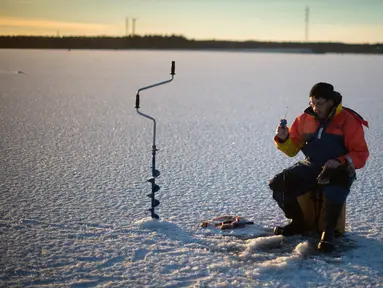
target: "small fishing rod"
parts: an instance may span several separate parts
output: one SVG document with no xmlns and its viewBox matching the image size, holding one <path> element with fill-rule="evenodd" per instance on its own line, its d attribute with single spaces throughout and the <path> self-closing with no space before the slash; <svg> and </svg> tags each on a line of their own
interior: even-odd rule
<svg viewBox="0 0 383 288">
<path fill-rule="evenodd" d="M 286 120 L 288 110 L 288 106 L 286 107 L 286 111 L 284 116 L 285 117 L 280 120 L 280 126 L 282 127 L 286 127 L 287 123 L 287 118 Z"/>
<path fill-rule="evenodd" d="M 151 183 L 152 189 L 151 193 L 147 195 L 151 200 L 151 207 L 149 210 L 153 219 L 159 219 L 159 215 L 155 213 L 155 207 L 159 206 L 160 202 L 158 199 L 155 199 L 155 193 L 159 191 L 160 187 L 155 183 L 155 179 L 160 176 L 160 171 L 156 169 L 156 162 L 155 157 L 158 150 L 156 147 L 156 120 L 152 117 L 139 111 L 140 105 L 140 93 L 141 91 L 156 87 L 170 82 L 174 79 L 175 71 L 175 61 L 172 61 L 171 66 L 171 79 L 144 87 L 140 88 L 137 92 L 136 97 L 136 103 L 135 107 L 138 114 L 144 117 L 153 121 L 153 133 L 152 156 L 152 176 L 146 180 Z"/>
</svg>

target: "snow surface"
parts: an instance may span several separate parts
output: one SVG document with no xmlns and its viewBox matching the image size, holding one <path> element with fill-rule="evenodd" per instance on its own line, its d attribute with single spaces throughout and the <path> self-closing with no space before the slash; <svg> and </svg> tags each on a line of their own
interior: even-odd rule
<svg viewBox="0 0 383 288">
<path fill-rule="evenodd" d="M 170 51 L 126 51 L 0 50 L 0 287 L 43 287 L 357 287 L 383 287 L 382 149 L 382 92 L 383 56 Z M 285 247 L 282 236 L 270 236 L 271 227 L 287 222 L 272 198 L 267 183 L 272 176 L 303 157 L 288 158 L 276 150 L 272 140 L 276 126 L 288 107 L 287 118 L 289 123 L 306 108 L 309 88 L 318 81 L 330 81 L 344 96 L 344 105 L 355 109 L 369 121 L 371 128 L 365 130 L 371 154 L 366 166 L 358 172 L 358 177 L 347 200 L 346 248 L 333 257 L 311 252 L 309 240 L 291 237 L 290 244 Z M 148 215 L 150 186 L 145 180 L 151 175 L 152 122 L 138 115 L 134 108 L 136 91 L 141 87 L 169 79 L 171 61 L 176 61 L 176 75 L 173 82 L 141 93 L 141 111 L 157 118 L 157 168 L 162 172 L 156 183 L 163 188 L 156 194 L 161 203 L 155 211 L 161 216 L 159 221 L 151 219 Z M 249 229 L 224 232 L 199 227 L 200 221 L 223 215 L 239 215 L 255 222 Z"/>
</svg>

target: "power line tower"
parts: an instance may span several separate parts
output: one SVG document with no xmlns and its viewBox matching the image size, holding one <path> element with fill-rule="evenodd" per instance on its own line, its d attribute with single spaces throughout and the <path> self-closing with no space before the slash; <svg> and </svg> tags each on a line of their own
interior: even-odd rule
<svg viewBox="0 0 383 288">
<path fill-rule="evenodd" d="M 129 35 L 129 19 L 127 16 L 126 21 L 125 25 L 126 23 L 125 28 L 125 36 L 128 37 Z"/>
<path fill-rule="evenodd" d="M 305 41 L 308 42 L 309 40 L 309 6 L 306 6 L 305 13 Z"/>
<path fill-rule="evenodd" d="M 132 36 L 136 36 L 135 35 L 136 22 L 137 18 L 132 18 Z"/>
</svg>

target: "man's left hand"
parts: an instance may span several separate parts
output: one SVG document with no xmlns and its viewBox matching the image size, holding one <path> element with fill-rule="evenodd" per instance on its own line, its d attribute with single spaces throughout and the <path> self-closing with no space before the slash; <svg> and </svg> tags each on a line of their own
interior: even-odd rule
<svg viewBox="0 0 383 288">
<path fill-rule="evenodd" d="M 341 162 L 340 161 L 335 159 L 330 159 L 332 160 L 329 160 L 325 163 L 324 168 L 330 168 L 334 169 L 340 166 L 341 164 Z"/>
</svg>

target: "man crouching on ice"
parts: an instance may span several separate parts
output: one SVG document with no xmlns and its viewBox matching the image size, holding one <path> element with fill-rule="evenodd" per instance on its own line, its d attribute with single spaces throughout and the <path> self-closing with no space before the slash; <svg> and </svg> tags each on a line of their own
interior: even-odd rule
<svg viewBox="0 0 383 288">
<path fill-rule="evenodd" d="M 274 138 L 277 148 L 292 158 L 300 151 L 306 156 L 305 160 L 299 162 L 276 175 L 268 184 L 273 192 L 273 197 L 285 214 L 291 221 L 287 226 L 275 228 L 275 233 L 289 236 L 302 233 L 310 227 L 305 227 L 303 219 L 303 213 L 296 198 L 316 188 L 318 184 L 323 185 L 323 191 L 326 203 L 324 216 L 325 224 L 317 249 L 326 252 L 331 252 L 333 248 L 333 242 L 336 226 L 351 186 L 355 178 L 355 169 L 363 168 L 369 155 L 362 125 L 368 127 L 368 123 L 354 111 L 341 105 L 342 97 L 340 93 L 336 92 L 331 84 L 321 82 L 314 85 L 309 94 L 309 107 L 295 120 L 289 129 L 282 121 L 278 127 Z"/>
</svg>

